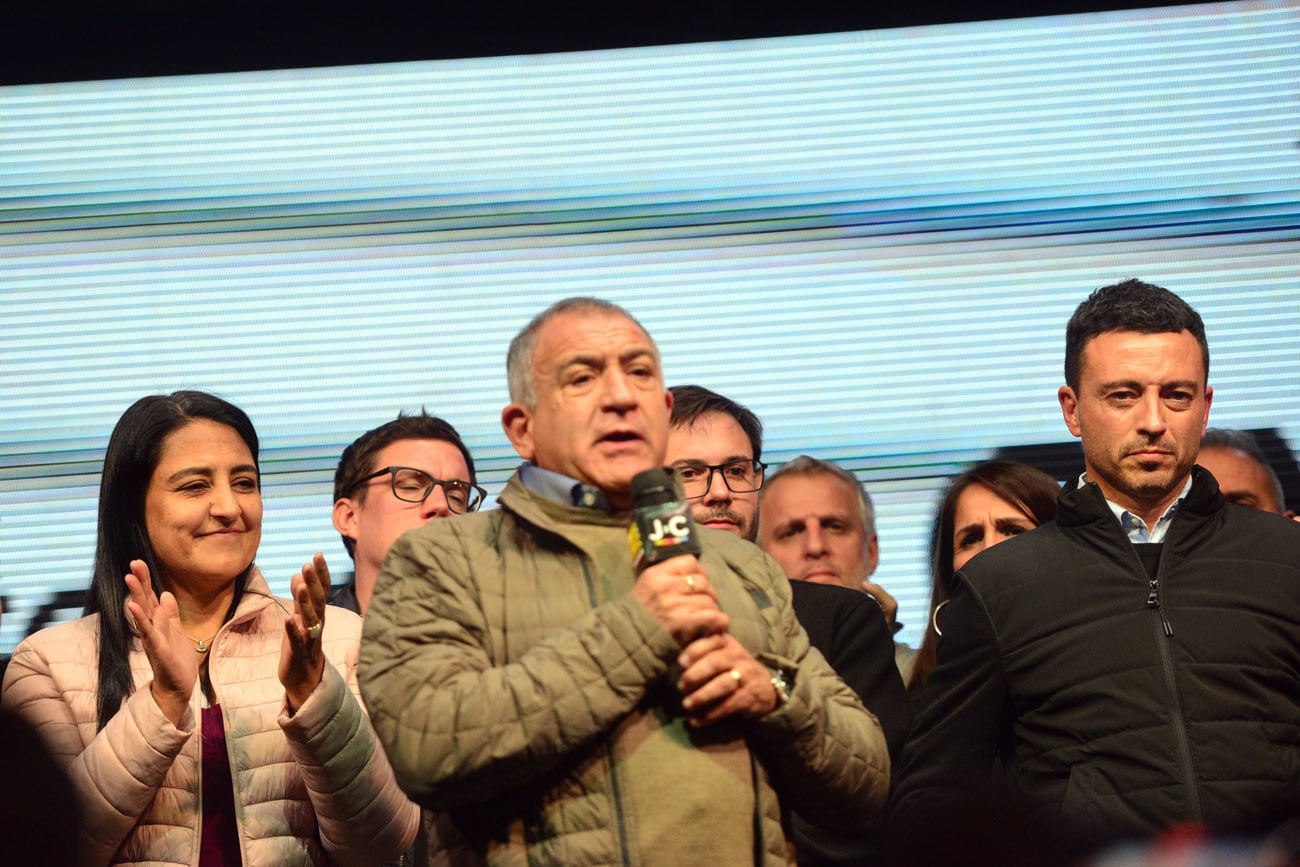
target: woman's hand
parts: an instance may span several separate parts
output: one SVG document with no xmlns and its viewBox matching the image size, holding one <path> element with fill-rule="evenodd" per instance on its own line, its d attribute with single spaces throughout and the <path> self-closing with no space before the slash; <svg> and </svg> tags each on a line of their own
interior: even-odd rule
<svg viewBox="0 0 1300 867">
<path fill-rule="evenodd" d="M 172 724 L 178 726 L 191 698 L 198 674 L 199 660 L 192 643 L 183 632 L 177 602 L 173 594 L 165 591 L 160 598 L 155 595 L 148 567 L 142 560 L 133 560 L 124 579 L 130 595 L 125 605 L 128 616 L 134 620 L 154 676 L 151 686 L 151 693 L 162 712 Z"/>
<path fill-rule="evenodd" d="M 285 620 L 285 631 L 279 667 L 279 678 L 285 688 L 291 714 L 303 704 L 319 684 L 323 675 L 325 661 L 322 649 L 322 634 L 330 582 L 329 573 L 323 553 L 316 553 L 311 564 L 304 565 L 301 572 L 295 575 L 291 582 L 291 593 L 295 602 L 294 613 Z"/>
</svg>

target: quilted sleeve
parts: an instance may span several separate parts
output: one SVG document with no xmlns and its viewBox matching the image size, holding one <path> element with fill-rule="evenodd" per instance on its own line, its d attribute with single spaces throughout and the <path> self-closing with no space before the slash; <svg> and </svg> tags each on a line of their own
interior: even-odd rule
<svg viewBox="0 0 1300 867">
<path fill-rule="evenodd" d="M 664 674 L 677 646 L 646 609 L 629 596 L 606 602 L 522 652 L 516 661 L 494 666 L 487 648 L 489 627 L 480 603 L 472 558 L 452 526 L 459 518 L 402 538 L 390 550 L 376 595 L 367 613 L 359 676 L 366 704 L 403 788 L 420 803 L 432 809 L 447 809 L 485 801 L 546 773 L 577 748 L 595 739 L 636 706 L 650 682 Z M 490 556 L 479 550 L 480 566 Z"/>
<path fill-rule="evenodd" d="M 833 671 L 820 653 L 811 651 L 808 639 L 793 613 L 788 581 L 776 563 L 765 555 L 753 581 L 761 582 L 774 604 L 764 612 L 770 623 L 772 654 L 760 654 L 760 660 L 772 667 L 794 671 L 790 701 L 765 717 L 751 722 L 751 741 L 780 794 L 782 805 L 829 827 L 854 828 L 883 805 L 888 793 L 890 761 L 884 733 L 878 720 L 865 709 L 855 693 Z"/>
<path fill-rule="evenodd" d="M 195 728 L 193 709 L 188 707 L 178 729 L 166 719 L 146 686 L 136 690 L 103 729 L 94 734 L 93 709 L 89 719 L 78 719 L 73 709 L 73 702 L 94 705 L 95 672 L 85 670 L 86 664 L 53 661 L 36 640 L 40 633 L 19 645 L 6 672 L 2 703 L 24 717 L 38 732 L 58 763 L 67 771 L 82 804 L 81 851 L 86 864 L 108 864 L 154 798 L 170 768 Z M 75 665 L 83 669 L 69 674 L 69 667 Z M 87 744 L 83 735 L 93 736 Z"/>
<path fill-rule="evenodd" d="M 333 665 L 327 665 L 320 685 L 291 717 L 284 707 L 278 720 L 306 784 L 319 825 L 321 841 L 333 860 L 341 864 L 371 864 L 396 857 L 412 844 L 419 826 L 419 809 L 398 788 L 389 763 L 360 704 L 355 676 L 356 640 L 352 640 L 350 658 L 342 667 L 348 679 Z"/>
</svg>

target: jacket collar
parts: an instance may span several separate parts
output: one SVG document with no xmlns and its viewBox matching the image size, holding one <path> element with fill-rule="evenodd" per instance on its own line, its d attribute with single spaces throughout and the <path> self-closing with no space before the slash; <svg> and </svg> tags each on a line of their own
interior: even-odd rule
<svg viewBox="0 0 1300 867">
<path fill-rule="evenodd" d="M 281 604 L 271 595 L 269 586 L 259 568 L 254 564 L 250 570 L 242 596 L 230 621 L 223 625 L 222 630 L 229 626 L 246 622 L 254 619 L 267 607 Z M 285 614 L 287 617 L 292 611 L 291 603 Z"/>
<path fill-rule="evenodd" d="M 562 503 L 529 489 L 521 480 L 521 471 L 517 470 L 508 481 L 497 501 L 500 505 L 528 522 L 556 533 L 560 527 L 579 525 L 598 527 L 628 527 L 631 520 L 631 511 L 606 512 L 601 510 Z"/>
<path fill-rule="evenodd" d="M 530 462 L 526 462 L 518 468 L 516 475 L 525 487 L 535 493 L 562 504 L 601 510 L 607 512 L 615 511 L 603 491 L 593 486 L 585 484 L 563 474 L 541 468 Z"/>
<path fill-rule="evenodd" d="M 1127 541 L 1117 519 L 1109 507 L 1098 485 L 1091 483 L 1080 486 L 1076 477 L 1066 484 L 1058 500 L 1057 524 L 1064 529 L 1082 532 L 1103 530 L 1109 535 L 1113 533 Z M 1224 507 L 1224 500 L 1212 475 L 1198 465 L 1192 468 L 1192 485 L 1175 514 L 1167 541 L 1196 537 L 1196 529 L 1221 514 Z"/>
</svg>

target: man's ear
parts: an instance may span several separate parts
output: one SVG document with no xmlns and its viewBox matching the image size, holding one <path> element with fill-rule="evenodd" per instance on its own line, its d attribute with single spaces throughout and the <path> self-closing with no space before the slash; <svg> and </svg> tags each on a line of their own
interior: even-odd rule
<svg viewBox="0 0 1300 867">
<path fill-rule="evenodd" d="M 355 502 L 352 498 L 344 497 L 336 501 L 333 507 L 332 519 L 334 527 L 339 533 L 355 542 L 358 534 L 359 517 Z"/>
<path fill-rule="evenodd" d="M 867 542 L 867 567 L 866 576 L 869 577 L 874 574 L 878 566 L 879 558 L 879 548 L 878 535 L 873 532 Z"/>
<path fill-rule="evenodd" d="M 1205 411 L 1201 433 L 1202 438 L 1204 437 L 1208 426 L 1208 420 L 1213 397 L 1213 388 L 1207 385 L 1205 392 Z"/>
<path fill-rule="evenodd" d="M 1074 437 L 1081 437 L 1081 429 L 1078 414 L 1078 401 L 1074 390 L 1069 386 L 1062 386 L 1058 391 L 1058 398 L 1066 426 Z"/>
<path fill-rule="evenodd" d="M 533 461 L 536 453 L 535 444 L 533 438 L 533 414 L 532 409 L 521 404 L 511 403 L 503 409 L 501 419 L 503 430 L 520 457 L 527 461 Z"/>
</svg>

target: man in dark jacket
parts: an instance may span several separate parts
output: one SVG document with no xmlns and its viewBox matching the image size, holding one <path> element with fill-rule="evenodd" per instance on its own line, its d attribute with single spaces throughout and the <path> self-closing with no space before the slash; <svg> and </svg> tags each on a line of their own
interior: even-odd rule
<svg viewBox="0 0 1300 867">
<path fill-rule="evenodd" d="M 1191 822 L 1217 832 L 1256 831 L 1295 806 L 1300 772 L 1300 527 L 1278 516 L 1225 504 L 1212 474 L 1194 465 L 1213 395 L 1207 381 L 1208 351 L 1200 315 L 1169 291 L 1132 280 L 1096 291 L 1076 310 L 1067 328 L 1066 381 L 1058 395 L 1067 428 L 1082 440 L 1085 472 L 1062 492 L 1057 520 L 980 554 L 963 569 L 945 617 L 944 637 L 897 775 L 893 815 L 906 854 L 918 864 L 936 857 L 932 822 L 964 826 L 972 783 L 986 789 L 996 761 L 1019 813 L 999 817 L 998 835 L 1011 835 L 1055 824 L 1071 846 L 1094 847 Z"/>
</svg>

